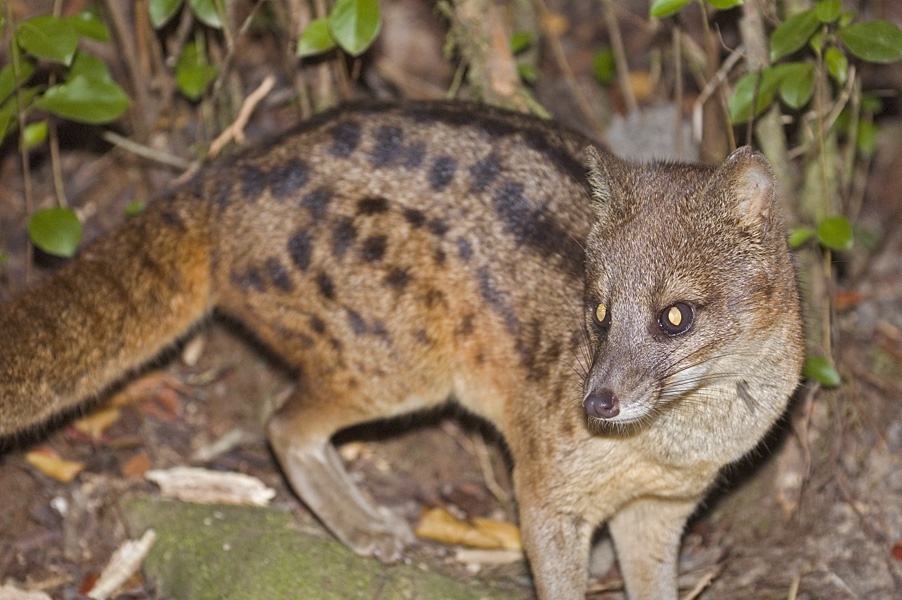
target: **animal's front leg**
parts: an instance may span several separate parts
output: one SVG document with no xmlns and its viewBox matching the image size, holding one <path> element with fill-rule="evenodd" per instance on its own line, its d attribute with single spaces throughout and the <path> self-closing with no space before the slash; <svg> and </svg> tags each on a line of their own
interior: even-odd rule
<svg viewBox="0 0 902 600">
<path fill-rule="evenodd" d="M 524 489 L 519 494 L 521 532 L 540 600 L 584 600 L 586 587 L 588 554 L 593 527 L 579 516 L 561 513 L 540 504 L 534 504 L 531 500 L 541 503 L 542 499 L 531 499 Z"/>
<path fill-rule="evenodd" d="M 642 498 L 633 501 L 622 508 L 610 519 L 608 526 L 614 541 L 621 573 L 625 582 L 628 595 L 631 600 L 677 600 L 677 563 L 681 537 L 686 520 L 697 504 L 698 500 L 675 500 L 652 498 Z"/>
</svg>

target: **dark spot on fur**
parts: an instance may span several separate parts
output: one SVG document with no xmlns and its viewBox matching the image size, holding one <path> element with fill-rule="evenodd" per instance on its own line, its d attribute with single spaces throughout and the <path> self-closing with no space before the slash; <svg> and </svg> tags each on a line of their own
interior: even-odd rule
<svg viewBox="0 0 902 600">
<path fill-rule="evenodd" d="M 456 239 L 456 243 L 458 250 L 458 254 L 461 260 L 468 261 L 472 258 L 473 252 L 472 246 L 468 240 L 462 237 Z"/>
<path fill-rule="evenodd" d="M 420 327 L 414 334 L 414 338 L 420 343 L 424 345 L 432 345 L 433 341 L 427 334 L 426 330 Z"/>
<path fill-rule="evenodd" d="M 266 289 L 262 278 L 258 270 L 254 267 L 250 267 L 245 272 L 241 273 L 233 271 L 231 274 L 231 280 L 243 291 L 256 291 L 261 292 Z"/>
<path fill-rule="evenodd" d="M 437 266 L 444 266 L 447 261 L 447 255 L 444 249 L 440 247 L 437 247 L 434 253 L 434 259 Z"/>
<path fill-rule="evenodd" d="M 501 162 L 496 152 L 493 151 L 483 159 L 474 164 L 469 168 L 471 187 L 472 192 L 477 193 L 481 193 L 493 183 L 502 169 Z"/>
<path fill-rule="evenodd" d="M 456 160 L 449 156 L 439 156 L 433 163 L 428 175 L 428 180 L 432 190 L 438 192 L 444 189 L 453 179 L 457 165 Z"/>
<path fill-rule="evenodd" d="M 289 273 L 282 263 L 276 257 L 272 257 L 266 260 L 266 269 L 271 279 L 277 288 L 284 291 L 291 291 L 294 287 Z"/>
<path fill-rule="evenodd" d="M 374 235 L 365 239 L 362 244 L 360 252 L 361 259 L 370 263 L 380 261 L 384 256 L 386 251 L 388 239 L 386 235 Z"/>
<path fill-rule="evenodd" d="M 426 145 L 422 142 L 416 142 L 406 146 L 403 152 L 402 166 L 408 169 L 416 169 L 421 165 L 426 153 Z"/>
<path fill-rule="evenodd" d="M 412 279 L 407 268 L 401 267 L 396 267 L 389 272 L 385 279 L 386 284 L 399 292 L 404 290 Z"/>
<path fill-rule="evenodd" d="M 301 333 L 297 336 L 304 348 L 313 348 L 315 345 L 315 340 L 310 336 L 304 333 Z"/>
<path fill-rule="evenodd" d="M 543 131 L 533 128 L 525 133 L 526 141 L 529 146 L 540 153 L 553 164 L 562 169 L 573 181 L 584 182 L 586 178 L 586 169 L 582 161 L 566 148 L 561 146 Z"/>
<path fill-rule="evenodd" d="M 329 131 L 332 137 L 332 145 L 329 150 L 333 155 L 343 157 L 350 155 L 359 145 L 361 137 L 361 130 L 359 125 L 352 122 L 345 121 L 337 124 Z"/>
<path fill-rule="evenodd" d="M 181 218 L 178 213 L 170 210 L 166 210 L 161 213 L 161 217 L 164 223 L 169 226 L 183 231 L 185 230 L 185 226 Z"/>
<path fill-rule="evenodd" d="M 439 237 L 444 237 L 449 230 L 448 224 L 444 220 L 436 218 L 428 222 L 428 226 L 429 230 L 435 235 Z"/>
<path fill-rule="evenodd" d="M 387 212 L 389 209 L 389 202 L 385 198 L 379 197 L 372 198 L 366 198 L 359 201 L 357 205 L 358 213 L 362 215 L 373 215 Z"/>
<path fill-rule="evenodd" d="M 256 201 L 263 192 L 266 184 L 266 177 L 263 171 L 254 166 L 246 165 L 241 170 L 240 178 L 242 190 L 242 195 L 244 200 L 250 202 Z"/>
<path fill-rule="evenodd" d="M 414 228 L 418 228 L 424 225 L 426 221 L 426 216 L 421 210 L 413 208 L 407 208 L 403 211 L 403 215 L 406 221 Z"/>
<path fill-rule="evenodd" d="M 317 274 L 316 281 L 320 294 L 328 300 L 333 300 L 335 297 L 335 291 L 334 284 L 330 276 L 325 273 L 321 272 Z"/>
<path fill-rule="evenodd" d="M 310 233 L 306 231 L 299 231 L 293 235 L 288 241 L 287 246 L 287 251 L 293 262 L 301 271 L 306 271 L 310 265 L 312 252 L 312 239 Z"/>
<path fill-rule="evenodd" d="M 217 182 L 214 194 L 216 202 L 221 210 L 226 208 L 229 204 L 232 197 L 232 185 L 230 181 L 224 179 Z"/>
<path fill-rule="evenodd" d="M 525 245 L 536 251 L 545 258 L 558 257 L 566 266 L 569 273 L 577 275 L 583 272 L 584 254 L 582 247 L 572 236 L 557 223 L 553 215 L 546 208 L 533 208 L 524 193 L 524 186 L 518 182 L 506 181 L 497 188 L 492 198 L 493 209 L 502 222 L 506 232 L 513 237 L 518 245 Z"/>
<path fill-rule="evenodd" d="M 300 205 L 309 211 L 313 220 L 318 221 L 324 219 L 327 213 L 328 205 L 331 199 L 331 195 L 328 189 L 320 187 L 305 195 L 302 199 Z"/>
<path fill-rule="evenodd" d="M 388 346 L 392 346 L 392 337 L 387 329 L 385 324 L 381 321 L 377 321 L 372 324 L 370 332 L 372 335 L 383 340 Z"/>
<path fill-rule="evenodd" d="M 424 296 L 424 302 L 427 308 L 430 309 L 440 306 L 447 308 L 447 301 L 444 294 L 440 291 L 435 289 L 429 289 Z"/>
<path fill-rule="evenodd" d="M 497 288 L 492 280 L 490 272 L 488 268 L 484 267 L 478 271 L 477 276 L 480 295 L 490 308 L 501 317 L 505 327 L 509 333 L 516 336 L 519 329 L 519 324 L 515 310 L 509 303 L 506 295 L 501 289 Z"/>
<path fill-rule="evenodd" d="M 402 150 L 403 144 L 403 133 L 400 128 L 393 126 L 382 126 L 376 132 L 376 141 L 370 155 L 370 160 L 372 165 L 377 168 L 389 166 L 393 164 L 398 158 Z"/>
<path fill-rule="evenodd" d="M 269 177 L 271 184 L 271 190 L 274 197 L 278 199 L 283 199 L 295 194 L 308 183 L 310 172 L 310 168 L 305 162 L 299 159 L 295 158 L 273 169 Z"/>
<path fill-rule="evenodd" d="M 332 247 L 334 256 L 340 258 L 349 250 L 356 240 L 357 230 L 351 217 L 340 217 L 333 230 L 332 241 Z"/>
<path fill-rule="evenodd" d="M 463 317 L 456 328 L 454 333 L 459 336 L 469 336 L 475 331 L 474 324 L 475 315 L 472 312 Z"/>
<path fill-rule="evenodd" d="M 365 334 L 367 331 L 367 327 L 365 322 L 361 315 L 353 309 L 347 308 L 346 310 L 349 324 L 354 334 L 359 336 Z"/>
<path fill-rule="evenodd" d="M 315 315 L 311 315 L 309 320 L 311 328 L 315 332 L 319 334 L 323 334 L 325 332 L 326 326 L 322 319 Z"/>
</svg>

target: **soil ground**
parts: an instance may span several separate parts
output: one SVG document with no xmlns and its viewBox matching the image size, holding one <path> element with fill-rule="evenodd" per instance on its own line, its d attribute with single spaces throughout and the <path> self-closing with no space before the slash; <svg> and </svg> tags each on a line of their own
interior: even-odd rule
<svg viewBox="0 0 902 600">
<path fill-rule="evenodd" d="M 894 101 L 884 117 L 877 155 L 871 166 L 858 223 L 864 242 L 836 258 L 839 273 L 835 333 L 836 358 L 844 384 L 834 391 L 802 386 L 786 419 L 750 458 L 731 468 L 689 526 L 680 563 L 685 592 L 707 581 L 699 597 L 708 600 L 734 598 L 893 598 L 902 591 L 902 223 L 898 174 L 902 169 L 902 120 Z M 47 591 L 58 598 L 79 598 L 126 535 L 116 501 L 124 496 L 156 492 L 140 475 L 146 469 L 192 464 L 253 474 L 278 491 L 275 503 L 309 519 L 281 476 L 262 434 L 268 407 L 292 384 L 284 374 L 229 324 L 217 320 L 155 363 L 140 378 L 146 387 L 96 442 L 66 424 L 11 445 L 0 457 L 0 580 Z M 515 519 L 508 465 L 501 444 L 491 430 L 451 411 L 425 419 L 365 429 L 343 437 L 342 453 L 368 493 L 415 523 L 423 507 L 451 504 L 467 515 Z M 61 168 L 70 203 L 82 213 L 88 240 L 120 221 L 125 204 L 134 197 L 145 199 L 170 184 L 173 174 L 97 143 L 82 144 L 83 128 L 61 130 Z M 0 239 L 7 256 L 0 296 L 5 300 L 25 287 L 27 248 L 20 162 L 12 144 L 5 143 L 0 154 Z M 577 77 L 586 80 L 592 51 L 588 42 L 601 28 L 585 26 L 582 4 L 564 1 L 550 6 L 573 25 L 562 39 Z M 24 457 L 38 446 L 87 466 L 72 483 L 59 483 L 30 465 Z M 431 568 L 471 578 L 473 572 L 453 562 L 449 548 L 421 540 L 413 552 Z M 550 75 L 536 93 L 558 118 L 572 121 L 572 96 L 560 92 L 561 79 Z M 589 598 L 623 598 L 616 567 L 598 559 Z M 295 118 L 291 110 L 264 107 L 248 129 L 254 139 L 285 128 Z M 40 206 L 53 204 L 49 156 L 39 152 L 32 157 L 34 192 Z M 509 578 L 529 598 L 528 572 L 521 564 L 483 568 L 480 576 Z M 60 260 L 38 255 L 32 279 L 40 279 L 59 266 Z M 159 598 L 152 585 L 138 579 L 124 598 Z M 195 457 L 225 436 L 232 441 L 203 462 Z M 627 45 L 641 47 L 648 39 L 626 27 Z M 880 73 L 899 92 L 899 66 Z M 253 68 L 239 62 L 235 70 Z"/>
</svg>

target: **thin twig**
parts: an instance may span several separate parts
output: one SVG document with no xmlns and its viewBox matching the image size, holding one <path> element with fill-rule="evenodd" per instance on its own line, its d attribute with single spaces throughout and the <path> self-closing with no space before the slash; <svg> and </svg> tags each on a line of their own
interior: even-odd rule
<svg viewBox="0 0 902 600">
<path fill-rule="evenodd" d="M 229 141 L 233 140 L 240 145 L 245 142 L 244 128 L 255 108 L 272 89 L 275 83 L 275 77 L 271 74 L 266 76 L 259 86 L 249 95 L 244 100 L 238 115 L 234 122 L 221 133 L 211 144 L 208 154 L 211 158 L 216 157 L 222 149 Z"/>
<path fill-rule="evenodd" d="M 703 592 L 723 570 L 723 564 L 718 564 L 703 575 L 692 589 L 680 599 L 683 600 L 694 600 L 700 596 Z"/>
<path fill-rule="evenodd" d="M 801 574 L 797 573 L 793 576 L 790 586 L 789 591 L 787 595 L 787 600 L 796 600 L 798 593 L 800 585 L 801 578 Z"/>
<path fill-rule="evenodd" d="M 124 137 L 111 131 L 105 131 L 101 137 L 106 141 L 144 158 L 183 170 L 187 170 L 192 167 L 193 163 L 185 160 L 177 156 L 154 149 Z"/>
<path fill-rule="evenodd" d="M 638 106 L 629 77 L 629 67 L 626 57 L 626 53 L 618 22 L 614 10 L 614 6 L 611 0 L 602 0 L 606 26 L 615 60 L 617 75 L 620 87 L 630 114 L 638 112 Z"/>
</svg>

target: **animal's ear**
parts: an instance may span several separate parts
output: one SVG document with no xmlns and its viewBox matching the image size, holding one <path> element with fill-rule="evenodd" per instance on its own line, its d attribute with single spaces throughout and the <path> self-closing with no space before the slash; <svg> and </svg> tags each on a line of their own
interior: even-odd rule
<svg viewBox="0 0 902 600">
<path fill-rule="evenodd" d="M 610 202 L 612 194 L 606 160 L 608 155 L 603 158 L 595 146 L 588 146 L 583 153 L 583 162 L 587 169 L 587 177 L 594 206 L 597 212 Z"/>
<path fill-rule="evenodd" d="M 729 218 L 758 241 L 763 240 L 777 219 L 777 186 L 773 170 L 764 156 L 748 147 L 741 147 L 733 152 L 716 171 L 709 188 L 709 193 L 722 203 L 725 211 Z"/>
</svg>

